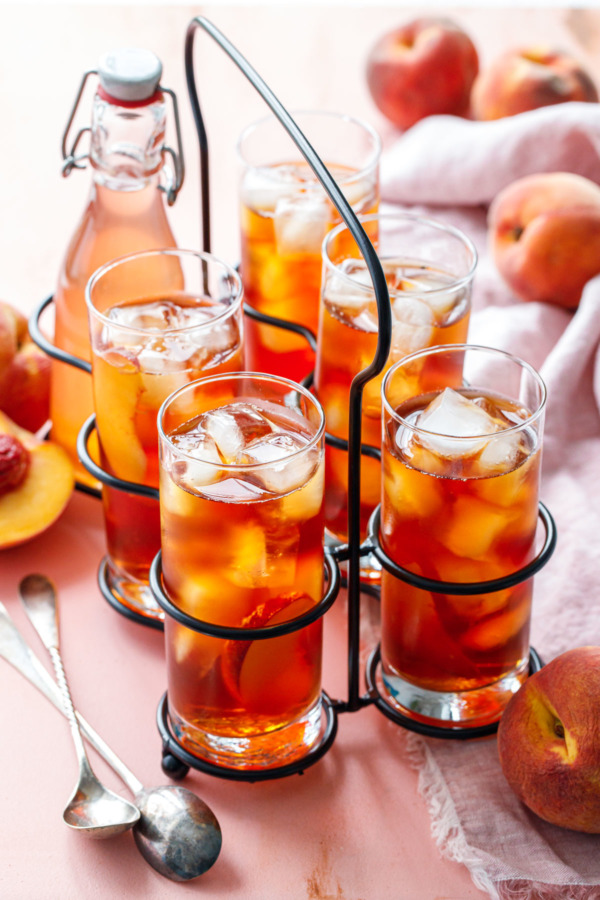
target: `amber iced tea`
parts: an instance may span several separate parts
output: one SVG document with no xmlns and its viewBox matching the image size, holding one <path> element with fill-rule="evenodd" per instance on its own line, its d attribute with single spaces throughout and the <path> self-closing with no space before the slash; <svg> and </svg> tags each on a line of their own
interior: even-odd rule
<svg viewBox="0 0 600 900">
<path fill-rule="evenodd" d="M 171 397 L 163 408 L 161 426 L 161 503 L 163 576 L 168 595 L 180 608 L 195 618 L 222 626 L 249 628 L 281 623 L 300 616 L 321 601 L 323 585 L 323 415 L 313 398 L 289 382 L 264 376 L 240 374 L 229 378 L 203 379 Z M 235 767 L 263 767 L 304 754 L 320 735 L 321 620 L 284 636 L 262 640 L 228 640 L 198 633 L 166 617 L 166 629 L 170 717 L 178 737 L 194 754 Z"/>
<path fill-rule="evenodd" d="M 157 414 L 162 403 L 169 394 L 206 373 L 239 370 L 243 364 L 241 348 L 241 286 L 237 277 L 219 262 L 181 251 L 161 251 L 127 257 L 100 270 L 90 283 L 89 298 L 93 354 L 93 386 L 102 467 L 111 474 L 125 480 L 158 488 L 158 445 Z M 160 615 L 148 588 L 149 567 L 160 546 L 159 502 L 105 486 L 103 493 L 110 587 L 124 604 L 155 617 Z M 160 295 L 161 282 L 169 284 L 170 292 Z M 171 288 L 176 275 L 180 290 Z M 198 289 L 193 293 L 186 293 L 185 286 Z"/>
<path fill-rule="evenodd" d="M 444 582 L 477 582 L 500 578 L 521 569 L 533 556 L 537 520 L 544 390 L 538 376 L 524 364 L 512 397 L 507 395 L 520 362 L 500 352 L 478 348 L 457 348 L 454 352 L 472 372 L 462 386 L 442 387 L 398 403 L 390 402 L 396 390 L 403 391 L 402 376 L 424 359 L 417 354 L 400 363 L 397 384 L 392 369 L 385 384 L 381 534 L 383 548 L 396 563 L 419 575 Z M 382 656 L 384 684 L 391 701 L 414 715 L 451 722 L 483 723 L 498 718 L 505 703 L 527 675 L 532 579 L 496 592 L 465 596 L 425 590 L 408 585 L 384 571 L 382 578 Z M 479 365 L 488 353 L 499 361 L 487 372 L 470 363 L 473 356 Z M 447 351 L 436 347 L 431 353 L 439 356 Z"/>
<path fill-rule="evenodd" d="M 327 232 L 340 221 L 339 215 L 313 173 L 276 119 L 266 119 L 247 129 L 242 136 L 239 147 L 244 164 L 241 186 L 241 216 L 242 274 L 247 303 L 260 312 L 304 325 L 317 334 L 321 271 L 321 244 Z M 378 180 L 379 138 L 369 127 L 348 117 L 319 113 L 302 113 L 295 116 L 356 212 L 367 213 L 377 210 L 379 196 Z M 270 372 L 297 380 L 305 377 L 314 367 L 314 355 L 304 338 L 279 328 L 249 320 L 247 324 L 247 360 L 249 369 Z"/>
<path fill-rule="evenodd" d="M 460 231 L 408 213 L 359 217 L 378 254 L 388 285 L 392 315 L 392 337 L 390 354 L 384 372 L 364 386 L 362 407 L 362 442 L 379 448 L 381 441 L 381 384 L 386 371 L 401 358 L 417 350 L 435 345 L 461 343 L 466 340 L 469 320 L 471 287 L 477 259 L 473 245 Z M 323 248 L 323 270 L 315 384 L 315 390 L 325 410 L 328 432 L 340 438 L 348 439 L 350 386 L 356 374 L 367 367 L 375 357 L 379 328 L 377 307 L 370 275 L 356 244 L 345 226 L 339 226 L 328 235 Z M 326 528 L 337 537 L 345 541 L 347 534 L 348 456 L 344 451 L 328 446 L 326 456 Z M 377 460 L 364 456 L 361 462 L 361 536 L 365 537 L 369 518 L 381 498 L 381 468 Z M 421 370 L 416 384 L 411 384 L 410 392 L 424 392 L 429 370 L 437 364 L 434 356 Z M 452 364 L 460 378 L 459 360 Z"/>
</svg>

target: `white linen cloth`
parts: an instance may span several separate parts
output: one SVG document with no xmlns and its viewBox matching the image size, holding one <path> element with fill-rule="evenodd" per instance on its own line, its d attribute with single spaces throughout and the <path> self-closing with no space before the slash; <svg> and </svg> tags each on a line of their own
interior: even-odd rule
<svg viewBox="0 0 600 900">
<path fill-rule="evenodd" d="M 419 123 L 388 148 L 382 162 L 382 196 L 387 206 L 410 208 L 462 228 L 476 244 L 480 255 L 469 341 L 505 349 L 527 360 L 540 370 L 548 389 L 541 496 L 557 522 L 558 548 L 545 568 L 535 576 L 531 642 L 545 661 L 574 646 L 600 643 L 600 276 L 588 283 L 576 314 L 542 303 L 524 303 L 513 296 L 496 270 L 487 245 L 486 208 L 499 190 L 517 178 L 533 172 L 571 171 L 600 182 L 600 105 L 568 103 L 488 123 L 436 116 Z M 443 741 L 407 735 L 420 776 L 420 786 L 432 816 L 432 832 L 444 854 L 467 865 L 476 884 L 497 900 L 600 900 L 600 838 L 548 825 L 526 809 L 508 787 L 500 768 L 495 738 L 466 742 Z"/>
</svg>

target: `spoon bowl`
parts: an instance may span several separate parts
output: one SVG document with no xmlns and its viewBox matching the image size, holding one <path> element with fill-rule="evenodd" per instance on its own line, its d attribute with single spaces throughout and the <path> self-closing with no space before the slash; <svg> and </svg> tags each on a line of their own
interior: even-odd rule
<svg viewBox="0 0 600 900">
<path fill-rule="evenodd" d="M 93 773 L 81 735 L 59 649 L 58 615 L 56 594 L 53 583 L 44 575 L 29 575 L 20 582 L 19 591 L 26 613 L 51 657 L 60 691 L 63 707 L 70 725 L 79 765 L 79 779 L 63 813 L 63 819 L 68 826 L 79 832 L 95 838 L 110 838 L 133 827 L 141 816 L 138 808 L 103 785 Z"/>
<path fill-rule="evenodd" d="M 91 838 L 101 839 L 116 836 L 130 829 L 139 822 L 141 815 L 138 807 L 118 795 L 99 782 L 89 767 L 84 767 L 80 773 L 80 778 L 63 813 L 63 820 L 70 828 Z"/>
<path fill-rule="evenodd" d="M 174 881 L 187 881 L 200 875 L 212 867 L 221 850 L 222 838 L 219 823 L 208 805 L 192 792 L 180 786 L 166 785 L 149 789 L 145 788 L 134 794 L 141 816 L 133 831 L 135 841 L 141 854 L 158 872 Z"/>
<path fill-rule="evenodd" d="M 215 863 L 219 855 L 222 839 L 219 823 L 209 807 L 192 792 L 184 787 L 171 785 L 146 788 L 82 716 L 75 713 L 84 736 L 126 785 L 136 800 L 141 816 L 133 828 L 133 835 L 140 854 L 160 874 L 173 881 L 188 881 L 201 875 Z M 66 717 L 59 688 L 23 637 L 0 601 L 0 654 L 33 685 Z"/>
</svg>

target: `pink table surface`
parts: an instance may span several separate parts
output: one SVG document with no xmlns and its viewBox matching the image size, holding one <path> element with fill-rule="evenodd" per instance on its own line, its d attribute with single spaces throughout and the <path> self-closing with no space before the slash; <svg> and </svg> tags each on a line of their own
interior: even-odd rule
<svg viewBox="0 0 600 900">
<path fill-rule="evenodd" d="M 211 804 L 223 827 L 224 847 L 216 866 L 200 880 L 181 886 L 163 879 L 142 861 L 129 834 L 109 842 L 92 842 L 69 832 L 60 815 L 75 781 L 76 763 L 67 724 L 45 700 L 4 662 L 0 660 L 0 897 L 10 900 L 179 896 L 183 894 L 256 900 L 285 897 L 313 900 L 472 900 L 481 896 L 464 867 L 442 859 L 430 834 L 429 820 L 406 749 L 404 733 L 372 708 L 341 716 L 338 737 L 326 757 L 303 775 L 265 784 L 236 784 L 191 772 L 184 783 Z M 65 182 L 59 177 L 61 133 L 82 71 L 95 65 L 100 53 L 115 45 L 139 44 L 153 48 L 165 63 L 165 82 L 180 93 L 189 176 L 172 216 L 181 247 L 198 245 L 198 201 L 195 146 L 184 86 L 182 50 L 186 26 L 193 15 L 204 12 L 241 48 L 289 107 L 335 109 L 367 118 L 390 140 L 393 136 L 370 102 L 364 80 L 364 61 L 369 47 L 382 32 L 422 11 L 415 8 L 314 6 L 108 6 L 0 3 L 0 88 L 2 131 L 0 246 L 0 295 L 27 312 L 53 288 L 60 259 L 84 201 L 90 176 L 78 172 Z M 147 786 L 164 783 L 154 711 L 166 686 L 162 635 L 124 620 L 101 599 L 95 572 L 104 549 L 100 502 L 77 493 L 60 521 L 30 544 L 0 553 L 0 597 L 33 645 L 45 656 L 16 598 L 18 581 L 26 572 L 43 571 L 55 580 L 60 594 L 62 647 L 75 701 L 81 711 Z M 213 156 L 214 251 L 229 259 L 238 258 L 234 140 L 244 125 L 265 113 L 262 102 L 208 42 L 196 53 Z M 486 63 L 503 47 L 521 42 L 523 34 L 564 45 L 578 53 L 598 76 L 599 12 L 591 10 L 507 10 L 502 9 L 446 10 L 472 33 Z M 326 618 L 324 686 L 332 696 L 346 696 L 345 605 L 342 596 Z M 377 609 L 366 600 L 363 628 L 366 648 L 377 641 Z M 113 787 L 121 787 L 115 776 L 92 751 L 96 772 Z"/>
<path fill-rule="evenodd" d="M 105 842 L 94 842 L 69 832 L 60 815 L 75 781 L 76 766 L 68 725 L 44 699 L 2 660 L 0 667 L 1 738 L 0 743 L 0 895 L 8 900 L 176 896 L 185 893 L 250 900 L 279 897 L 348 900 L 397 897 L 466 900 L 482 896 L 463 867 L 442 860 L 430 836 L 428 816 L 406 754 L 404 733 L 372 708 L 340 716 L 339 733 L 329 754 L 304 774 L 271 783 L 235 784 L 192 772 L 183 783 L 205 799 L 220 819 L 224 840 L 222 854 L 210 873 L 187 885 L 176 885 L 160 877 L 142 861 L 130 834 Z M 161 743 L 155 724 L 156 705 L 166 686 L 162 634 L 127 621 L 102 600 L 95 582 L 95 569 L 104 549 L 100 503 L 78 493 L 61 520 L 38 540 L 2 556 L 2 600 L 34 648 L 41 648 L 15 595 L 22 574 L 35 570 L 47 573 L 59 588 L 63 655 L 76 705 L 146 786 L 167 782 L 160 768 Z M 340 597 L 326 620 L 324 687 L 334 696 L 345 696 L 345 597 Z M 112 787 L 120 788 L 118 780 L 92 750 L 94 770 Z M 376 639 L 376 610 L 365 606 L 365 636 L 368 643 Z"/>
</svg>

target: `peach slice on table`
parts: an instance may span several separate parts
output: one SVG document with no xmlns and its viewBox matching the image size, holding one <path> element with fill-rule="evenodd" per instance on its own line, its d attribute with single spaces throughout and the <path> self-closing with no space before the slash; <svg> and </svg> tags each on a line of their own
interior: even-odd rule
<svg viewBox="0 0 600 900">
<path fill-rule="evenodd" d="M 0 411 L 0 437 L 7 436 L 14 439 L 10 442 L 14 450 L 23 449 L 18 452 L 6 454 L 3 460 L 5 464 L 3 475 L 4 492 L 0 492 L 0 548 L 4 549 L 18 545 L 42 533 L 55 521 L 65 508 L 74 488 L 73 466 L 65 452 L 55 444 L 38 440 L 34 435 L 18 426 Z M 19 470 L 13 478 L 10 474 L 9 465 L 12 461 Z"/>
<path fill-rule="evenodd" d="M 230 692 L 246 709 L 266 714 L 276 715 L 291 709 L 305 701 L 309 697 L 314 681 L 313 657 L 316 649 L 316 638 L 312 628 L 320 626 L 316 624 L 280 637 L 251 641 L 228 641 L 225 646 L 222 661 L 223 679 Z M 278 624 L 296 618 L 314 607 L 315 601 L 307 595 L 296 591 L 270 599 L 246 619 L 247 627 L 260 627 Z"/>
</svg>

